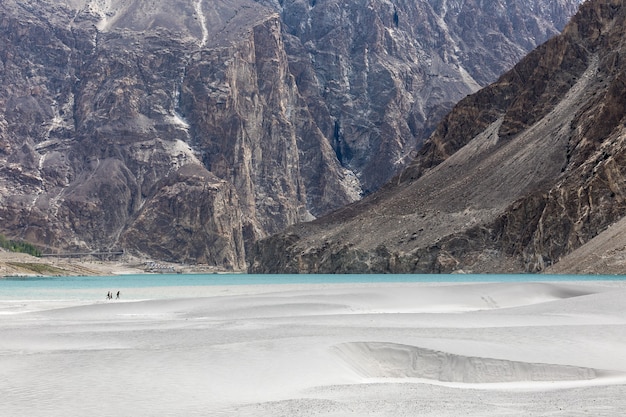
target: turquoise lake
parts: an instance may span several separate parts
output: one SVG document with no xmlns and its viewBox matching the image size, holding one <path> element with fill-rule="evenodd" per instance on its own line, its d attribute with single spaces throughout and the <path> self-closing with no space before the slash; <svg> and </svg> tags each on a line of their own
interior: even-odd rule
<svg viewBox="0 0 626 417">
<path fill-rule="evenodd" d="M 109 290 L 115 292 L 122 291 L 122 295 L 135 296 L 129 298 L 152 298 L 154 293 L 147 293 L 141 289 L 160 289 L 158 298 L 181 296 L 187 296 L 194 293 L 194 287 L 223 286 L 301 284 L 402 283 L 467 283 L 490 282 L 552 282 L 575 281 L 619 281 L 626 280 L 626 276 L 618 275 L 551 275 L 529 274 L 343 274 L 290 274 L 280 275 L 230 274 L 142 274 L 138 275 L 61 277 L 32 277 L 24 278 L 12 277 L 0 279 L 0 300 L 31 299 L 61 299 L 91 298 L 104 296 Z M 186 288 L 185 294 L 173 288 Z"/>
</svg>

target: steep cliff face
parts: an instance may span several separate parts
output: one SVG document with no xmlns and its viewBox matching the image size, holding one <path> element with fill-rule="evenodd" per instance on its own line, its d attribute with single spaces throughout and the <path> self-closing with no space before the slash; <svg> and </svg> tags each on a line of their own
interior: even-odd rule
<svg viewBox="0 0 626 417">
<path fill-rule="evenodd" d="M 515 61 L 526 49 L 554 33 L 563 18 L 572 12 L 577 1 L 550 2 L 551 9 L 541 9 L 547 2 L 507 2 L 518 6 L 500 10 L 469 2 L 304 2 L 178 0 L 174 1 L 113 0 L 7 0 L 0 3 L 0 177 L 0 229 L 4 234 L 39 244 L 47 251 L 126 249 L 160 259 L 208 263 L 231 269 L 243 269 L 245 254 L 256 240 L 354 201 L 379 186 L 410 160 L 423 136 L 443 110 Z M 469 14 L 485 17 L 475 22 L 466 21 Z M 489 44 L 480 33 L 489 25 Z"/>
<path fill-rule="evenodd" d="M 281 43 L 278 16 L 254 3 L 241 3 L 234 19 L 230 5 L 203 12 L 203 20 L 188 1 L 167 31 L 157 21 L 168 16 L 170 9 L 157 10 L 142 20 L 134 18 L 142 2 L 92 3 L 77 11 L 43 2 L 20 3 L 4 2 L 2 23 L 10 41 L 2 45 L 3 121 L 2 125 L 3 183 L 1 211 L 4 231 L 53 248 L 103 249 L 122 246 L 163 259 L 211 263 L 228 268 L 244 268 L 243 234 L 251 241 L 307 217 L 305 185 L 300 170 L 296 130 L 288 112 L 300 106 Z M 206 19 L 233 24 L 235 43 L 208 31 Z M 321 192 L 339 194 L 338 203 L 352 201 L 337 175 L 333 175 Z M 326 171 L 340 170 L 336 161 L 324 160 Z M 181 174 L 181 169 L 193 166 L 194 175 Z"/>
<path fill-rule="evenodd" d="M 149 198 L 122 235 L 121 244 L 126 247 L 141 252 L 147 252 L 160 259 L 179 262 L 226 266 L 236 269 L 245 269 L 245 253 L 243 235 L 242 215 L 236 191 L 229 182 L 217 178 L 201 166 L 189 164 L 182 167 L 162 180 Z"/>
<path fill-rule="evenodd" d="M 382 190 L 359 202 L 310 224 L 292 227 L 282 234 L 260 242 L 252 255 L 253 271 L 340 272 L 450 272 L 457 270 L 499 272 L 540 271 L 602 232 L 626 213 L 624 186 L 626 179 L 624 170 L 626 103 L 625 67 L 618 58 L 624 53 L 623 31 L 626 26 L 626 8 L 621 1 L 597 0 L 586 2 L 561 35 L 538 48 L 492 85 L 461 101 L 442 121 L 409 168 Z"/>
<path fill-rule="evenodd" d="M 1 48 L 3 94 L 1 99 L 2 189 L 0 209 L 4 232 L 52 248 L 97 250 L 124 247 L 162 259 L 211 263 L 228 268 L 244 268 L 243 236 L 249 242 L 311 217 L 308 211 L 324 212 L 358 198 L 358 184 L 339 166 L 329 146 L 311 120 L 289 72 L 278 19 L 274 12 L 253 2 L 224 3 L 182 2 L 154 7 L 142 2 L 88 2 L 75 9 L 50 2 L 2 2 L 2 31 L 8 35 Z M 217 219 L 198 217 L 194 222 L 191 213 L 220 213 L 230 205 L 230 214 Z M 316 156 L 308 161 L 310 172 L 301 168 L 299 149 L 307 149 Z M 194 166 L 194 176 L 181 175 L 181 168 Z M 306 184 L 316 182 L 308 194 Z M 326 181 L 315 181 L 320 174 Z"/>
<path fill-rule="evenodd" d="M 366 193 L 376 190 L 408 164 L 441 117 L 460 99 L 493 81 L 517 62 L 530 50 L 560 31 L 577 9 L 579 1 L 452 1 L 390 1 L 286 0 L 274 5 L 280 13 L 284 23 L 290 60 L 300 90 L 307 100 L 317 124 L 331 143 L 341 164 L 356 174 Z"/>
</svg>

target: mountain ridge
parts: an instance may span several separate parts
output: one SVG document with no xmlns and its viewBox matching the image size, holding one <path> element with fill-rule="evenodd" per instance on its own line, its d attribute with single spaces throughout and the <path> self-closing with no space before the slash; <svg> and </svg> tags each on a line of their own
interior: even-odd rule
<svg viewBox="0 0 626 417">
<path fill-rule="evenodd" d="M 409 168 L 376 194 L 313 223 L 293 226 L 282 234 L 259 242 L 250 258 L 252 272 L 537 272 L 543 270 L 606 229 L 624 215 L 623 175 L 619 167 L 623 157 L 624 117 L 623 71 L 616 58 L 624 46 L 619 34 L 624 25 L 624 9 L 621 1 L 590 1 L 585 3 L 560 36 L 551 39 L 528 55 L 495 83 L 464 99 L 444 118 Z"/>
</svg>

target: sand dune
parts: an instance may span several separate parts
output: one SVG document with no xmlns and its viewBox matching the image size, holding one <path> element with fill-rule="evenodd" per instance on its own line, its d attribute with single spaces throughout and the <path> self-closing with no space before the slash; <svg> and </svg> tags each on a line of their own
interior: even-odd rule
<svg viewBox="0 0 626 417">
<path fill-rule="evenodd" d="M 376 284 L 333 284 L 158 288 L 122 288 L 122 300 L 105 301 L 101 289 L 60 298 L 58 293 L 39 299 L 13 299 L 9 293 L 0 298 L 0 416 L 125 416 L 130 414 L 144 416 L 450 416 L 573 415 L 622 416 L 626 407 L 626 281 L 592 283 Z"/>
<path fill-rule="evenodd" d="M 422 378 L 445 382 L 484 383 L 531 381 L 554 381 L 589 380 L 604 376 L 616 376 L 616 373 L 581 367 L 549 364 L 544 364 L 457 355 L 446 352 L 393 343 L 369 342 L 353 342 L 335 346 L 335 353 L 348 363 L 360 375 L 370 378 Z"/>
</svg>

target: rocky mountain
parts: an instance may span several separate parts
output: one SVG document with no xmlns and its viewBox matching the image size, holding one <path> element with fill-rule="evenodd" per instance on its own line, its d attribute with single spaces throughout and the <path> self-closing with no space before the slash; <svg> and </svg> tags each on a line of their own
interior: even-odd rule
<svg viewBox="0 0 626 417">
<path fill-rule="evenodd" d="M 623 256 L 622 234 L 626 204 L 626 67 L 621 58 L 626 51 L 623 35 L 626 25 L 626 3 L 615 0 L 591 0 L 584 3 L 560 36 L 553 38 L 533 51 L 494 83 L 460 101 L 438 126 L 409 167 L 381 190 L 356 203 L 311 223 L 293 226 L 281 234 L 259 242 L 250 258 L 253 272 L 532 272 L 546 270 L 561 272 L 585 270 L 571 257 L 578 255 L 599 265 L 619 264 L 613 257 Z M 558 268 L 563 258 L 564 268 Z"/>
<path fill-rule="evenodd" d="M 516 63 L 529 51 L 561 30 L 576 10 L 580 1 L 562 0 L 555 1 L 535 0 L 525 2 L 506 0 L 351 1 L 331 0 L 265 0 L 279 11 L 285 30 L 286 49 L 299 90 L 305 98 L 317 125 L 329 140 L 342 166 L 355 173 L 365 194 L 378 189 L 412 160 L 416 151 L 433 130 L 437 123 L 458 100 L 493 81 Z"/>
<path fill-rule="evenodd" d="M 454 102 L 492 80 L 534 46 L 556 33 L 576 8 L 579 1 L 382 1 L 339 2 L 334 0 L 301 1 L 241 0 L 3 0 L 0 4 L 0 176 L 0 232 L 38 245 L 46 251 L 95 251 L 121 249 L 162 260 L 205 263 L 231 269 L 245 269 L 245 256 L 255 241 L 353 202 L 379 187 L 410 162 L 434 123 Z"/>
</svg>

